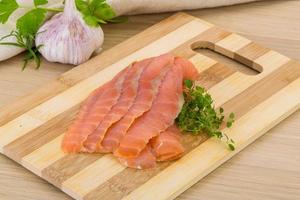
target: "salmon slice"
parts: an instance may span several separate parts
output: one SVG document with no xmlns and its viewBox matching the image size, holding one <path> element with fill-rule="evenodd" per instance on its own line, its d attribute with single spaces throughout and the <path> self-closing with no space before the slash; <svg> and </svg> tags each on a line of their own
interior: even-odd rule
<svg viewBox="0 0 300 200">
<path fill-rule="evenodd" d="M 196 67 L 188 60 L 184 58 L 180 57 L 176 57 L 174 63 L 175 61 L 175 64 L 181 67 L 183 75 L 183 79 L 195 80 L 199 77 L 199 73 Z M 178 80 L 181 81 L 183 80 Z"/>
<path fill-rule="evenodd" d="M 132 168 L 139 169 L 145 169 L 152 168 L 156 166 L 156 161 L 169 161 L 177 159 L 182 156 L 184 152 L 184 148 L 181 143 L 181 134 L 179 129 L 174 125 L 168 128 L 168 129 L 157 136 L 158 137 L 153 138 L 137 157 L 133 158 L 118 158 L 122 165 Z"/>
<path fill-rule="evenodd" d="M 177 69 L 181 69 L 175 66 L 170 70 L 167 74 L 160 88 L 159 93 L 157 97 L 154 101 L 151 110 L 146 113 L 135 121 L 132 125 L 128 131 L 121 140 L 120 145 L 114 153 L 117 157 L 128 158 L 134 158 L 138 156 L 141 151 L 145 148 L 150 139 L 157 136 L 161 132 L 173 124 L 175 118 L 180 110 L 182 102 L 183 102 L 180 88 L 182 87 L 178 85 L 177 77 L 179 77 L 183 74 Z"/>
<path fill-rule="evenodd" d="M 85 101 L 80 110 L 75 120 L 68 130 L 64 137 L 62 144 L 62 149 L 66 152 L 72 153 L 73 152 L 80 152 L 84 142 L 87 138 L 97 127 L 100 122 L 104 117 L 110 110 L 113 105 L 117 102 L 117 100 L 121 93 L 121 86 L 125 79 L 126 75 L 128 71 L 128 68 L 126 68 L 118 73 L 113 79 L 97 89 L 92 92 Z"/>
<path fill-rule="evenodd" d="M 181 143 L 181 134 L 179 129 L 174 125 L 173 125 L 170 127 L 165 131 L 161 133 L 156 137 L 151 140 L 151 146 L 156 157 L 157 162 L 158 161 L 167 161 L 174 160 L 179 158 L 183 155 L 184 151 L 184 147 Z"/>
<path fill-rule="evenodd" d="M 142 116 L 140 118 L 136 119 L 128 131 L 123 137 L 120 142 L 119 146 L 114 153 L 117 157 L 126 158 L 133 158 L 137 157 L 143 150 L 151 139 L 158 136 L 162 132 L 172 125 L 175 119 L 179 113 L 183 104 L 182 86 L 183 78 L 194 79 L 198 76 L 198 73 L 194 66 L 188 61 L 181 58 L 176 58 L 173 66 L 171 70 L 169 70 L 159 89 L 158 94 L 154 101 L 151 109 Z"/>
<path fill-rule="evenodd" d="M 120 140 L 126 133 L 129 128 L 136 118 L 141 116 L 151 108 L 154 99 L 158 92 L 159 85 L 161 84 L 163 78 L 169 69 L 170 69 L 171 65 L 174 61 L 174 56 L 170 54 L 164 54 L 154 58 L 147 68 L 145 70 L 141 76 L 140 81 L 139 79 L 138 93 L 135 100 L 133 104 L 125 115 L 121 120 L 116 123 L 110 128 L 108 130 L 105 137 L 102 142 L 103 151 L 109 152 L 113 152 L 119 145 Z"/>
<path fill-rule="evenodd" d="M 138 169 L 145 169 L 152 168 L 156 166 L 156 158 L 153 153 L 151 148 L 150 145 L 147 145 L 141 153 L 140 153 L 138 157 L 134 158 L 119 158 L 120 163 L 128 167 Z"/>
<path fill-rule="evenodd" d="M 100 123 L 94 132 L 88 136 L 87 140 L 84 142 L 84 146 L 82 151 L 89 152 L 104 152 L 100 145 L 109 127 L 123 117 L 132 105 L 137 94 L 138 86 L 138 81 L 141 75 L 144 70 L 148 66 L 152 59 L 146 59 L 139 62 L 134 63 L 128 72 L 126 79 L 123 83 L 122 88 L 121 96 L 119 97 L 118 101 Z"/>
</svg>

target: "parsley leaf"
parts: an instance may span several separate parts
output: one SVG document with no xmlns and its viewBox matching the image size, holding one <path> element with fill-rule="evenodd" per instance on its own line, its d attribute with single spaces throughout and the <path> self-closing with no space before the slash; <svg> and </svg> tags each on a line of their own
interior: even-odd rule
<svg viewBox="0 0 300 200">
<path fill-rule="evenodd" d="M 34 0 L 34 4 L 35 6 L 44 5 L 48 3 L 48 0 Z"/>
<path fill-rule="evenodd" d="M 0 23 L 4 24 L 5 23 L 6 23 L 11 14 L 16 10 L 19 6 L 16 1 L 17 0 L 0 0 Z"/>
<path fill-rule="evenodd" d="M 0 45 L 10 45 L 20 47 L 26 49 L 26 54 L 23 60 L 24 61 L 23 70 L 24 70 L 27 64 L 30 60 L 34 60 L 36 64 L 37 70 L 40 66 L 40 54 L 38 50 L 41 46 L 35 47 L 35 38 L 40 27 L 45 20 L 47 12 L 59 12 L 63 11 L 60 9 L 41 7 L 40 6 L 48 3 L 48 0 L 33 0 L 35 7 L 31 10 L 26 13 L 17 20 L 16 25 L 16 30 L 12 31 L 9 35 L 0 38 Z M 0 23 L 6 23 L 9 17 L 14 11 L 20 7 L 15 0 L 0 0 Z M 9 37 L 14 37 L 16 40 L 16 42 L 4 42 L 3 40 Z"/>
<path fill-rule="evenodd" d="M 75 3 L 78 10 L 85 16 L 90 14 L 90 12 L 89 7 L 87 2 L 83 0 L 75 0 Z"/>
<path fill-rule="evenodd" d="M 26 37 L 30 36 L 34 36 L 37 32 L 40 27 L 44 21 L 46 16 L 47 11 L 41 8 L 37 8 L 28 12 L 17 20 L 17 22 L 16 26 L 18 31 L 22 36 Z"/>
<path fill-rule="evenodd" d="M 83 16 L 83 18 L 88 25 L 91 26 L 95 27 L 99 26 L 99 22 L 100 22 L 95 16 L 89 15 L 85 15 L 87 16 Z"/>
<path fill-rule="evenodd" d="M 37 70 L 40 66 L 40 55 L 38 51 L 38 50 L 40 47 L 41 46 L 35 47 L 34 44 L 35 36 L 33 35 L 24 36 L 19 33 L 21 32 L 16 31 L 12 31 L 10 34 L 1 38 L 0 37 L 0 45 L 11 45 L 23 48 L 27 50 L 25 57 L 23 60 L 24 62 L 22 70 L 24 70 L 30 60 L 34 60 L 36 64 L 36 68 Z M 9 37 L 14 37 L 16 38 L 16 42 L 1 42 L 3 40 Z"/>
<path fill-rule="evenodd" d="M 224 114 L 223 116 L 224 109 L 219 107 L 219 112 L 216 111 L 213 105 L 213 99 L 204 88 L 195 85 L 193 81 L 189 80 L 185 80 L 184 83 L 185 88 L 183 93 L 185 102 L 180 113 L 176 119 L 176 123 L 182 131 L 188 132 L 194 135 L 197 135 L 201 133 L 206 133 L 210 137 L 215 137 L 225 141 L 227 145 L 230 150 L 234 150 L 235 146 L 234 141 L 225 134 L 220 131 L 220 127 L 224 120 Z M 235 117 L 233 113 L 231 113 L 228 118 L 227 125 L 228 128 L 232 126 Z"/>
<path fill-rule="evenodd" d="M 190 80 L 184 80 L 184 83 L 185 87 L 188 87 L 186 88 L 191 89 L 193 85 L 193 82 Z"/>
<path fill-rule="evenodd" d="M 88 25 L 93 26 L 99 26 L 99 23 L 104 24 L 108 22 L 117 23 L 119 23 L 127 21 L 127 18 L 123 17 L 116 17 L 116 14 L 112 8 L 109 4 L 107 4 L 105 0 L 88 0 L 90 1 L 82 0 L 75 0 L 76 6 L 83 16 L 83 18 Z"/>
<path fill-rule="evenodd" d="M 93 10 L 93 15 L 97 16 L 96 17 L 105 21 L 112 19 L 115 17 L 116 17 L 116 13 L 114 11 L 111 7 L 111 6 L 103 2 L 99 4 L 97 0 L 93 0 L 90 5 L 92 12 Z"/>
<path fill-rule="evenodd" d="M 25 56 L 24 60 L 24 64 L 22 69 L 24 70 L 29 60 L 34 60 L 38 69 L 40 66 L 40 55 L 38 51 L 39 47 L 35 47 L 35 37 L 37 33 L 38 30 L 44 21 L 46 16 L 47 10 L 40 8 L 36 8 L 26 13 L 21 17 L 17 20 L 16 26 L 17 30 L 13 31 L 8 35 L 0 39 L 0 41 L 8 37 L 14 37 L 16 38 L 16 42 L 11 42 L 9 43 L 5 42 L 1 42 L 0 45 L 12 45 L 20 47 L 26 49 L 27 53 Z M 38 2 L 42 4 L 42 1 Z"/>
</svg>

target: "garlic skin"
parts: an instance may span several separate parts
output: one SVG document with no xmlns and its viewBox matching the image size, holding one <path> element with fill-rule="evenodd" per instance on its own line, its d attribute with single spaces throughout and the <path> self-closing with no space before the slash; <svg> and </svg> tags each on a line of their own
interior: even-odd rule
<svg viewBox="0 0 300 200">
<path fill-rule="evenodd" d="M 100 27 L 92 27 L 86 24 L 82 17 L 80 12 L 77 9 L 74 0 L 66 0 L 65 5 L 64 12 L 57 14 L 54 16 L 42 26 L 40 28 L 37 35 L 35 40 L 36 46 L 40 46 L 39 51 L 48 61 L 53 62 L 57 62 L 61 63 L 68 64 L 78 65 L 88 60 L 95 51 L 99 52 L 101 48 L 103 42 L 104 34 Z"/>
</svg>

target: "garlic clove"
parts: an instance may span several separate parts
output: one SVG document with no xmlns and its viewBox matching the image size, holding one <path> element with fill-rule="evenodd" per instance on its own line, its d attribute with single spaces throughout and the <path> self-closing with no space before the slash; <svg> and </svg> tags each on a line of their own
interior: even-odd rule
<svg viewBox="0 0 300 200">
<path fill-rule="evenodd" d="M 92 27 L 86 24 L 77 8 L 76 8 L 74 0 L 66 0 L 65 8 L 63 13 L 56 14 L 40 28 L 36 37 L 36 46 L 40 46 L 39 50 L 42 55 L 49 61 L 54 62 L 77 65 L 82 63 L 88 60 L 92 56 L 93 52 L 98 51 L 101 47 L 103 42 L 104 34 L 100 27 Z"/>
</svg>

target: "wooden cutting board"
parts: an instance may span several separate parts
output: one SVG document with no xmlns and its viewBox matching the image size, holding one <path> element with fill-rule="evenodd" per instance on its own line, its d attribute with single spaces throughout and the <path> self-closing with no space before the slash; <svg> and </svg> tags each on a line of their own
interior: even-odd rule
<svg viewBox="0 0 300 200">
<path fill-rule="evenodd" d="M 245 147 L 297 109 L 300 103 L 300 64 L 293 60 L 276 52 L 261 46 L 236 34 L 220 29 L 209 23 L 185 14 L 179 13 L 153 26 L 141 33 L 105 52 L 84 64 L 64 74 L 52 82 L 47 84 L 37 91 L 0 110 L 0 151 L 36 174 L 45 179 L 76 199 L 94 200 L 99 199 L 122 199 L 135 200 L 172 199 L 188 188 Z M 237 150 L 233 152 L 228 151 L 220 141 L 202 136 L 196 137 L 185 135 L 183 140 L 187 150 L 186 155 L 178 161 L 161 163 L 155 169 L 143 170 L 137 170 L 125 168 L 109 154 L 103 155 L 89 155 L 85 154 L 67 155 L 61 151 L 60 146 L 62 136 L 75 117 L 81 103 L 90 92 L 112 78 L 117 73 L 133 61 L 162 54 L 166 52 L 170 52 L 187 58 L 196 65 L 202 73 L 199 82 L 207 88 L 215 100 L 215 105 L 224 107 L 227 113 L 232 112 L 236 113 L 236 122 L 231 129 L 223 130 L 237 142 Z M 247 75 L 227 67 L 208 57 L 195 52 L 195 48 L 208 48 L 227 56 L 260 72 L 258 75 Z"/>
</svg>

